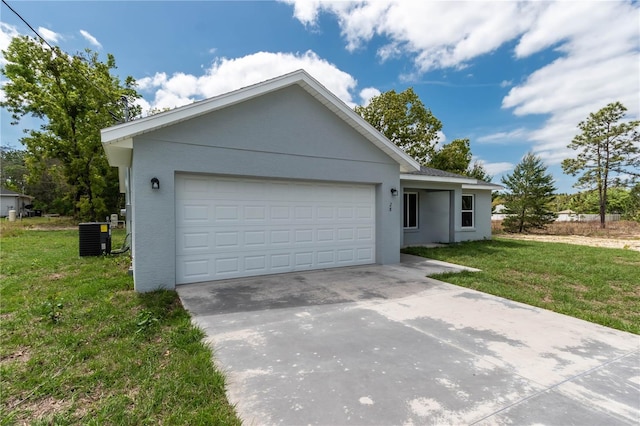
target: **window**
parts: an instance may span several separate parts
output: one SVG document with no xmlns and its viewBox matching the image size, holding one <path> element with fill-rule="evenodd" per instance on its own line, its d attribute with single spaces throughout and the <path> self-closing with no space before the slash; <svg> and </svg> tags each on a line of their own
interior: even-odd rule
<svg viewBox="0 0 640 426">
<path fill-rule="evenodd" d="M 403 227 L 406 229 L 418 229 L 418 193 L 408 193 L 404 192 L 404 214 Z"/>
<path fill-rule="evenodd" d="M 470 228 L 474 227 L 474 195 L 462 194 L 462 208 L 461 212 L 462 218 L 462 228 Z"/>
</svg>

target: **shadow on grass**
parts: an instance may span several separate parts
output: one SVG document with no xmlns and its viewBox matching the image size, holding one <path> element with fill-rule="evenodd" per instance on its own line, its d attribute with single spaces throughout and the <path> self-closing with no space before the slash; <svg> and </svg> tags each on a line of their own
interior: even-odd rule
<svg viewBox="0 0 640 426">
<path fill-rule="evenodd" d="M 483 241 L 472 241 L 448 244 L 441 247 L 409 247 L 402 250 L 402 253 L 426 257 L 431 257 L 438 253 L 456 254 L 459 253 L 467 255 L 471 252 L 490 254 L 494 254 L 509 249 L 516 249 L 532 245 L 526 241 L 502 240 L 485 240 Z"/>
</svg>

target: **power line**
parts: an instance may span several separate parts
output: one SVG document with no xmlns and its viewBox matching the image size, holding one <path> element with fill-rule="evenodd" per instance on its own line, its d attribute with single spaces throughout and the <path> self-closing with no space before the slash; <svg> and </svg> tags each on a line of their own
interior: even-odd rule
<svg viewBox="0 0 640 426">
<path fill-rule="evenodd" d="M 2 3 L 5 5 L 39 38 L 40 42 L 46 44 L 52 52 L 55 52 L 54 47 L 31 26 L 28 21 L 24 18 L 14 9 L 8 4 L 6 0 L 2 0 Z M 88 83 L 95 88 L 100 92 L 109 100 L 109 95 L 100 87 L 92 82 L 92 80 L 81 70 L 75 67 L 72 61 L 70 61 L 69 64 L 74 70 L 81 74 Z M 124 95 L 120 97 L 124 103 L 126 111 L 130 110 L 129 109 L 128 98 Z M 118 116 L 112 112 L 113 111 L 107 110 L 113 119 L 119 123 L 124 122 L 116 117 Z M 61 48 L 57 47 L 61 52 L 69 58 L 73 57 L 61 49 Z M 129 121 L 126 117 L 124 121 Z"/>
<path fill-rule="evenodd" d="M 40 41 L 44 43 L 52 50 L 53 50 L 53 48 L 31 25 L 14 9 L 4 0 L 2 0 L 3 5 L 4 4 L 26 25 L 39 37 Z"/>
</svg>

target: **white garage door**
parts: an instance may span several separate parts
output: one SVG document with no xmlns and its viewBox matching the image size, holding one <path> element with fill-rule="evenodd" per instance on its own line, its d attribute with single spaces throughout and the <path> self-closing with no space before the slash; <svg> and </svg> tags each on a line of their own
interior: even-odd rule
<svg viewBox="0 0 640 426">
<path fill-rule="evenodd" d="M 180 284 L 238 277 L 375 263 L 375 194 L 373 185 L 365 185 L 247 179 L 190 175 L 176 175 L 176 282 Z"/>
</svg>

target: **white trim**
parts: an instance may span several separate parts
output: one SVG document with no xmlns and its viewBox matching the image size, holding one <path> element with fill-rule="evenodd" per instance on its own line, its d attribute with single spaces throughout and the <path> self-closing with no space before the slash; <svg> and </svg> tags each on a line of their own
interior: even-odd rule
<svg viewBox="0 0 640 426">
<path fill-rule="evenodd" d="M 489 182 L 483 182 L 475 184 L 471 185 L 465 184 L 462 185 L 462 189 L 473 190 L 500 190 L 504 189 L 504 187 L 500 185 L 491 183 Z"/>
<path fill-rule="evenodd" d="M 410 191 L 406 192 L 403 192 L 403 230 L 408 231 L 415 230 L 419 230 L 419 193 L 415 191 Z M 416 225 L 412 226 L 404 227 L 404 221 L 406 218 L 408 223 L 408 217 L 409 219 L 408 212 L 404 207 L 405 195 L 415 195 L 415 219 Z"/>
<path fill-rule="evenodd" d="M 472 178 L 456 177 L 430 176 L 426 175 L 406 174 L 401 174 L 400 177 L 401 181 L 412 181 L 433 182 L 452 183 L 471 184 L 475 184 L 476 180 Z"/>
<path fill-rule="evenodd" d="M 457 177 L 437 176 L 413 174 L 402 173 L 400 176 L 401 181 L 418 181 L 425 182 L 456 183 L 460 183 L 462 189 L 473 190 L 501 190 L 505 188 L 500 185 L 489 182 L 480 181 L 474 178 L 461 176 Z"/>
<path fill-rule="evenodd" d="M 111 150 L 115 147 L 133 150 L 132 141 L 134 137 L 215 111 L 283 88 L 296 83 L 399 164 L 401 172 L 409 172 L 421 170 L 419 163 L 390 141 L 365 120 L 342 101 L 302 69 L 273 79 L 218 96 L 204 100 L 169 111 L 107 128 L 101 130 L 102 142 L 111 166 L 130 166 L 130 164 L 117 163 Z M 122 154 L 118 158 L 125 158 Z"/>
<path fill-rule="evenodd" d="M 468 230 L 474 230 L 476 223 L 475 211 L 476 209 L 475 194 L 464 193 L 461 195 L 460 214 L 460 226 L 463 231 Z M 462 219 L 462 214 L 471 212 L 472 218 L 472 226 L 464 226 Z M 471 209 L 464 209 L 462 199 L 467 196 L 472 198 L 472 205 Z"/>
</svg>

